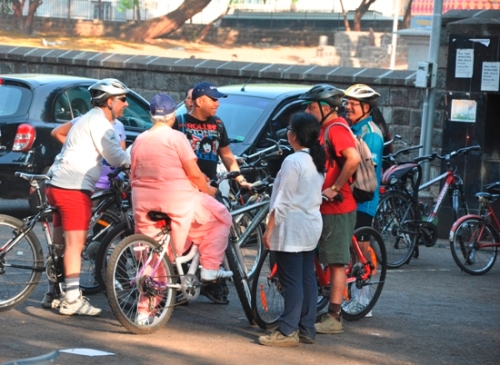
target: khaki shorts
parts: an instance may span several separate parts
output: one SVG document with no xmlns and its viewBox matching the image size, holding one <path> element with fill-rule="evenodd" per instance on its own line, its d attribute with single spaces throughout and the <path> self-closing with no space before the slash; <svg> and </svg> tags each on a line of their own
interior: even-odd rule
<svg viewBox="0 0 500 365">
<path fill-rule="evenodd" d="M 350 261 L 350 245 L 352 240 L 352 236 L 356 222 L 356 210 L 350 213 L 331 215 L 322 215 L 323 221 L 323 229 L 318 244 L 320 262 L 324 264 L 340 264 L 347 265 Z"/>
</svg>

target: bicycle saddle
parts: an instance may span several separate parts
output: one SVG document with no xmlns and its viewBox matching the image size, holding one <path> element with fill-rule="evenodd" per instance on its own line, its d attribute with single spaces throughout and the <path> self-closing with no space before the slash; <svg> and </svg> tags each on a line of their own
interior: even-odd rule
<svg viewBox="0 0 500 365">
<path fill-rule="evenodd" d="M 147 214 L 148 218 L 153 221 L 156 222 L 162 221 L 166 221 L 167 224 L 170 224 L 171 218 L 166 213 L 158 211 L 149 211 Z"/>
<path fill-rule="evenodd" d="M 401 165 L 394 165 L 392 166 L 384 172 L 381 181 L 381 185 L 393 185 L 400 181 L 404 177 L 411 173 L 415 172 L 419 165 L 416 163 L 406 163 Z"/>
</svg>

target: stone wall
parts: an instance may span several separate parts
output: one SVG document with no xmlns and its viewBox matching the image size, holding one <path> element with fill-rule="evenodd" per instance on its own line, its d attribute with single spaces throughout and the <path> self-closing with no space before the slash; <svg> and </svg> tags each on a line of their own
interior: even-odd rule
<svg viewBox="0 0 500 365">
<path fill-rule="evenodd" d="M 319 83 L 329 83 L 341 88 L 346 88 L 355 83 L 365 83 L 370 85 L 381 94 L 379 104 L 392 133 L 402 135 L 403 139 L 411 144 L 418 144 L 420 140 L 421 111 L 425 92 L 414 87 L 415 71 L 397 70 L 393 71 L 380 68 L 335 67 L 304 65 L 263 64 L 247 62 L 232 62 L 197 59 L 177 59 L 153 56 L 144 56 L 20 47 L 0 45 L 0 74 L 21 73 L 35 73 L 66 74 L 97 78 L 113 77 L 122 80 L 126 85 L 140 93 L 148 100 L 157 92 L 167 92 L 177 101 L 182 100 L 185 91 L 191 86 L 202 80 L 210 81 L 217 85 L 237 84 L 249 81 L 253 83 L 290 83 L 312 85 Z M 436 109 L 435 130 L 433 140 L 433 148 L 439 150 L 441 145 L 442 121 L 444 116 L 443 105 L 438 105 Z M 439 173 L 437 166 L 432 175 Z"/>
</svg>

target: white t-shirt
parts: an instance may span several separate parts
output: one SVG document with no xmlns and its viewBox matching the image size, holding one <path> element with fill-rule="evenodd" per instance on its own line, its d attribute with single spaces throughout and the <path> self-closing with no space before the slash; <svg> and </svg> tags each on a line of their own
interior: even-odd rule
<svg viewBox="0 0 500 365">
<path fill-rule="evenodd" d="M 100 108 L 94 108 L 76 121 L 70 130 L 61 151 L 56 157 L 54 162 L 48 173 L 51 178 L 51 185 L 67 189 L 86 190 L 93 191 L 101 173 L 102 159 L 104 158 L 111 166 L 120 166 L 126 164 L 130 164 L 130 158 L 127 152 L 122 149 L 117 138 L 112 124 L 105 116 L 104 111 Z"/>
</svg>

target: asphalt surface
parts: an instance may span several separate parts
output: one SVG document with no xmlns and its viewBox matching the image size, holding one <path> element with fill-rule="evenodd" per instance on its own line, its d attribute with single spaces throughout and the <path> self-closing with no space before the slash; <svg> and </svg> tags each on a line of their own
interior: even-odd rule
<svg viewBox="0 0 500 365">
<path fill-rule="evenodd" d="M 386 285 L 373 312 L 373 317 L 353 322 L 344 321 L 344 333 L 333 335 L 318 335 L 314 345 L 301 345 L 297 348 L 271 348 L 258 345 L 257 339 L 264 331 L 247 323 L 234 288 L 230 286 L 230 305 L 215 305 L 203 296 L 186 306 L 176 307 L 167 325 L 154 334 L 142 336 L 129 334 L 114 317 L 103 293 L 90 297 L 92 304 L 103 309 L 102 316 L 97 318 L 60 316 L 56 311 L 41 309 L 40 302 L 46 289 L 46 278 L 27 302 L 9 311 L 0 313 L 0 340 L 4 350 L 0 352 L 0 362 L 40 355 L 54 350 L 82 348 L 111 352 L 108 356 L 90 356 L 62 353 L 55 363 L 76 365 L 85 364 L 204 364 L 208 365 L 237 364 L 427 364 L 500 364 L 500 261 L 487 275 L 476 277 L 460 272 L 452 259 L 447 241 L 441 240 L 432 248 L 421 248 L 420 257 L 399 269 L 388 272 Z M 0 214 L 27 215 L 25 201 L 11 202 L 0 201 Z"/>
</svg>

